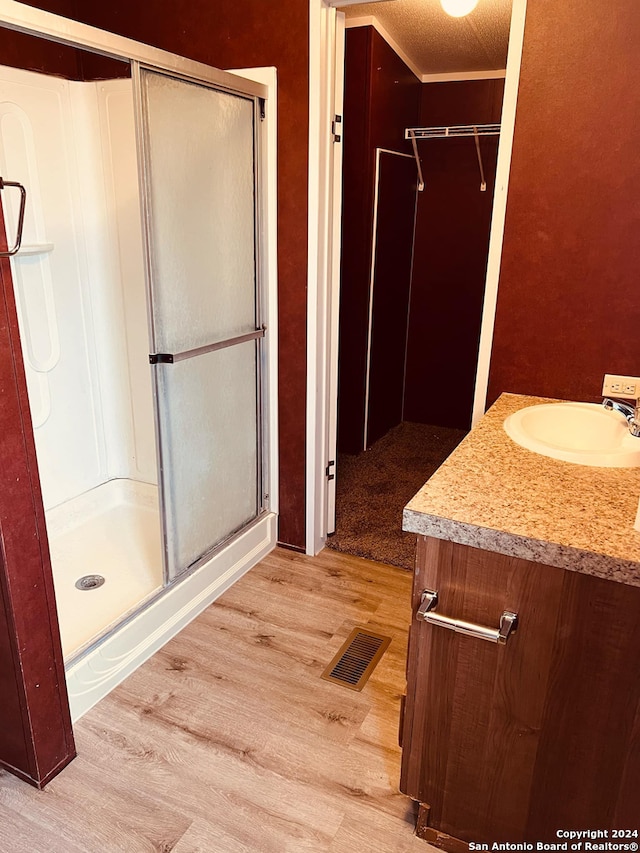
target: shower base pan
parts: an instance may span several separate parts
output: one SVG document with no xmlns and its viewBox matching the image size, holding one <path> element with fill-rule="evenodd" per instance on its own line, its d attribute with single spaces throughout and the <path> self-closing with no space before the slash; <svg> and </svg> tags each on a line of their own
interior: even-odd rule
<svg viewBox="0 0 640 853">
<path fill-rule="evenodd" d="M 157 486 L 125 479 L 116 479 L 105 483 L 47 512 L 46 516 L 64 658 L 68 661 L 138 607 L 154 593 L 162 588 L 162 558 Z"/>
<path fill-rule="evenodd" d="M 112 480 L 46 513 L 72 720 L 76 721 L 129 675 L 275 547 L 277 515 L 267 512 L 231 541 L 202 566 L 170 586 L 163 589 L 160 528 L 157 487 L 129 480 Z M 96 575 L 104 578 L 104 583 L 83 590 L 76 587 L 77 580 Z"/>
</svg>

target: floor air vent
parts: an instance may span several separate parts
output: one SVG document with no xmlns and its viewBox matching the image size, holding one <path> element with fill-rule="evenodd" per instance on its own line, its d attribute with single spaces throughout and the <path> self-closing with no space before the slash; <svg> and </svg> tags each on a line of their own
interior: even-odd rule
<svg viewBox="0 0 640 853">
<path fill-rule="evenodd" d="M 321 676 L 325 680 L 337 683 L 352 690 L 361 691 L 379 661 L 391 642 L 391 638 L 387 637 L 359 628 L 355 628 Z"/>
</svg>

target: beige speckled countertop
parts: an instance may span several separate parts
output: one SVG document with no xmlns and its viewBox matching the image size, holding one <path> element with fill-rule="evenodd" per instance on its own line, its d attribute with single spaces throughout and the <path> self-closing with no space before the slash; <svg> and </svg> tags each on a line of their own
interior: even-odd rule
<svg viewBox="0 0 640 853">
<path fill-rule="evenodd" d="M 478 424 L 409 503 L 404 510 L 404 530 L 581 572 L 640 587 L 640 533 L 633 528 L 640 496 L 640 468 L 595 468 L 554 460 L 524 449 L 512 441 L 504 431 L 503 422 L 508 415 L 524 407 L 551 401 L 541 398 L 503 394 Z"/>
</svg>

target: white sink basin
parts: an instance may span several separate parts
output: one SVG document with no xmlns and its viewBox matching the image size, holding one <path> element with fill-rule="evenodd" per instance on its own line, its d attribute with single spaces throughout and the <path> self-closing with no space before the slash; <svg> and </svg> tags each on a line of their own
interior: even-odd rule
<svg viewBox="0 0 640 853">
<path fill-rule="evenodd" d="M 601 405 L 569 402 L 544 404 L 523 408 L 505 419 L 504 428 L 510 438 L 522 447 L 548 457 L 583 465 L 605 467 L 629 467 L 640 466 L 640 438 L 631 435 L 625 417 L 618 412 L 605 410 Z"/>
</svg>

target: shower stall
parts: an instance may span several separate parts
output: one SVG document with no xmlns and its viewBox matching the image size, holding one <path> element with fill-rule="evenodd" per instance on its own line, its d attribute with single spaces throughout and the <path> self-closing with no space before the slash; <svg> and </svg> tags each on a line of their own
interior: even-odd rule
<svg viewBox="0 0 640 853">
<path fill-rule="evenodd" d="M 136 43 L 115 39 L 101 73 L 86 73 L 92 63 L 79 61 L 77 79 L 8 66 L 0 66 L 0 176 L 25 187 L 27 200 L 20 247 L 10 261 L 45 514 L 72 717 L 80 716 L 274 546 L 277 505 L 273 452 L 275 440 L 275 322 L 273 228 L 268 215 L 274 204 L 272 176 L 275 153 L 269 139 L 274 92 L 268 85 L 203 66 L 139 45 L 141 56 L 123 54 Z M 1 192 L 8 243 L 20 231 L 20 195 L 7 185 Z M 274 73 L 265 69 L 258 76 L 271 82 Z"/>
</svg>

